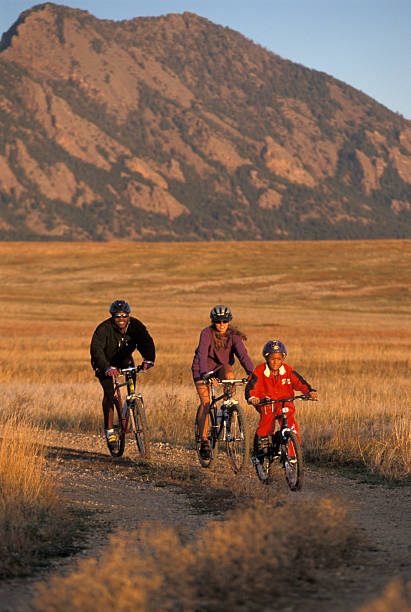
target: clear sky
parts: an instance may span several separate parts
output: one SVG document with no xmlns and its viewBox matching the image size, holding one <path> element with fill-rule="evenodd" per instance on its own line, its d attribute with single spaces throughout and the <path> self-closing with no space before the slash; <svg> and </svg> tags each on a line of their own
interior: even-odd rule
<svg viewBox="0 0 411 612">
<path fill-rule="evenodd" d="M 327 73 L 366 93 L 392 110 L 411 120 L 411 0 L 67 0 L 55 3 L 87 10 L 96 17 L 114 20 L 131 19 L 138 16 L 149 16 L 190 11 L 221 25 L 228 26 L 284 58 Z M 20 13 L 38 3 L 27 0 L 0 0 L 0 32 L 6 31 L 18 17 Z"/>
</svg>

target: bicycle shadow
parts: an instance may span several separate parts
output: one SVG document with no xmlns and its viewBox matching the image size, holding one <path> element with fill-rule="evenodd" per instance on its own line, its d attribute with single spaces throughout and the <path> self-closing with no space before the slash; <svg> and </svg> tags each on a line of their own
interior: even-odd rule
<svg viewBox="0 0 411 612">
<path fill-rule="evenodd" d="M 45 455 L 47 460 L 65 462 L 78 465 L 80 467 L 93 468 L 94 470 L 99 468 L 104 469 L 113 465 L 122 466 L 126 468 L 134 467 L 138 464 L 129 457 L 125 456 L 116 458 L 102 452 L 77 449 L 64 446 L 56 446 L 44 446 L 46 454 Z"/>
</svg>

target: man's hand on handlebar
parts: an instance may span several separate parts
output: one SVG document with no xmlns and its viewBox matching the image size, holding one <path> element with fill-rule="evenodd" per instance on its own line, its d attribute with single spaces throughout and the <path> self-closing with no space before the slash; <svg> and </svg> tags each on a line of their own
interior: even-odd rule
<svg viewBox="0 0 411 612">
<path fill-rule="evenodd" d="M 115 367 L 111 366 L 110 367 L 106 369 L 105 374 L 106 376 L 115 377 L 118 375 L 118 371 Z"/>
<path fill-rule="evenodd" d="M 141 369 L 142 371 L 146 371 L 152 367 L 154 366 L 154 362 L 149 360 L 144 360 L 141 365 Z"/>
</svg>

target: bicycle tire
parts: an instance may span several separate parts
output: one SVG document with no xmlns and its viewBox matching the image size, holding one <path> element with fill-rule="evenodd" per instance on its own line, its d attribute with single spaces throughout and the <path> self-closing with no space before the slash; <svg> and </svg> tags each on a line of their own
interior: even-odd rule
<svg viewBox="0 0 411 612">
<path fill-rule="evenodd" d="M 118 404 L 117 400 L 115 398 L 114 402 L 113 423 L 114 434 L 116 438 L 114 447 L 107 446 L 112 457 L 120 457 L 123 455 L 125 447 L 125 434 L 123 430 L 121 418 L 121 411 Z"/>
<path fill-rule="evenodd" d="M 249 454 L 249 437 L 245 425 L 243 413 L 241 406 L 238 405 L 231 408 L 228 415 L 228 421 L 226 429 L 226 449 L 233 471 L 237 474 L 243 471 L 248 464 Z"/>
<path fill-rule="evenodd" d="M 262 458 L 261 456 L 258 461 L 254 458 L 254 464 L 257 475 L 259 479 L 264 485 L 270 485 L 273 479 L 272 468 L 272 461 L 269 460 L 269 453 L 267 448 L 267 451 Z M 254 449 L 256 446 L 256 440 L 254 440 Z"/>
<path fill-rule="evenodd" d="M 138 451 L 142 458 L 149 460 L 151 456 L 149 432 L 143 400 L 140 398 L 136 398 L 130 408 L 133 412 L 135 432 L 134 430 Z"/>
<path fill-rule="evenodd" d="M 303 483 L 303 476 L 304 472 L 303 467 L 303 460 L 301 448 L 297 435 L 292 431 L 288 436 L 286 443 L 281 445 L 281 462 L 285 472 L 285 477 L 290 490 L 294 491 L 301 490 Z M 292 445 L 294 449 L 294 453 L 291 453 L 291 458 L 292 462 L 290 464 L 290 445 Z"/>
<path fill-rule="evenodd" d="M 214 464 L 218 448 L 218 442 L 216 438 L 212 436 L 213 428 L 215 423 L 214 414 L 213 410 L 210 410 L 208 414 L 209 417 L 208 422 L 208 431 L 207 436 L 209 440 L 210 444 L 210 455 L 209 459 L 205 459 L 201 456 L 200 452 L 201 444 L 201 438 L 198 425 L 198 417 L 200 406 L 197 411 L 195 422 L 195 446 L 198 458 L 200 463 L 202 467 L 207 468 L 211 468 Z"/>
</svg>

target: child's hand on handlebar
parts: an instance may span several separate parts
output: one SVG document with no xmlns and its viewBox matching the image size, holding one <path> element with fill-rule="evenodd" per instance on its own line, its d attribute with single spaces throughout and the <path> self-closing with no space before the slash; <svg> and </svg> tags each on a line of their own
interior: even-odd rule
<svg viewBox="0 0 411 612">
<path fill-rule="evenodd" d="M 310 399 L 313 400 L 318 400 L 318 395 L 317 391 L 313 390 L 311 392 L 310 390 L 309 396 L 310 394 Z"/>
</svg>

